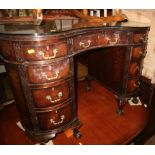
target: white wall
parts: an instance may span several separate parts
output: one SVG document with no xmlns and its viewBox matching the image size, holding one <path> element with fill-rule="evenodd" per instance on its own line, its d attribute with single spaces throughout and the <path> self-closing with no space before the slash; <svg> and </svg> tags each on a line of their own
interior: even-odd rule
<svg viewBox="0 0 155 155">
<path fill-rule="evenodd" d="M 4 65 L 0 65 L 0 73 L 6 72 Z"/>
<path fill-rule="evenodd" d="M 136 10 L 132 9 L 126 10 L 125 9 L 121 11 L 127 16 L 129 21 L 134 21 L 144 23 L 146 23 L 150 25 L 150 30 L 149 34 L 148 39 L 147 54 L 144 60 L 144 67 L 142 73 L 145 76 L 151 79 L 153 84 L 154 82 L 155 84 L 155 9 L 140 9 Z"/>
</svg>

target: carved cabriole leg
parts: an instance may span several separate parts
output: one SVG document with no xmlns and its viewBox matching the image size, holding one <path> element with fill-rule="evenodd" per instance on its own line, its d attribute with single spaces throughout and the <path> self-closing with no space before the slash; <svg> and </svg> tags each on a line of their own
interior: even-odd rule
<svg viewBox="0 0 155 155">
<path fill-rule="evenodd" d="M 125 103 L 125 98 L 117 98 L 118 106 L 118 110 L 117 108 L 116 112 L 118 115 L 122 115 L 124 112 L 123 108 Z"/>
<path fill-rule="evenodd" d="M 78 139 L 81 138 L 82 135 L 81 134 L 79 130 L 75 128 L 74 130 L 73 128 L 73 131 L 74 137 Z"/>
<path fill-rule="evenodd" d="M 137 104 L 139 102 L 137 96 L 135 96 L 132 98 L 132 102 L 135 104 Z"/>
<path fill-rule="evenodd" d="M 91 84 L 92 77 L 88 74 L 86 77 L 86 83 L 87 81 L 86 85 L 86 89 L 87 91 L 91 91 L 92 89 L 92 82 Z"/>
</svg>

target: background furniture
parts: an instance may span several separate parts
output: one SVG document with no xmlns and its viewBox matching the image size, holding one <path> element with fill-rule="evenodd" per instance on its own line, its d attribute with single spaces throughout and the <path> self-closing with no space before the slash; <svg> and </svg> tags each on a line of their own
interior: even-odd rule
<svg viewBox="0 0 155 155">
<path fill-rule="evenodd" d="M 0 109 L 3 109 L 4 106 L 14 102 L 14 101 L 10 85 L 10 82 L 4 66 L 4 64 L 1 60 L 0 58 Z"/>
</svg>

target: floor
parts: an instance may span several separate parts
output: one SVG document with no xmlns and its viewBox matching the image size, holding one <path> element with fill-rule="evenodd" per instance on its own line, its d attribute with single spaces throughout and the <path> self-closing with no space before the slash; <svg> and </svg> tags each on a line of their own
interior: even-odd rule
<svg viewBox="0 0 155 155">
<path fill-rule="evenodd" d="M 145 142 L 145 145 L 155 145 L 155 135 L 153 136 Z"/>
<path fill-rule="evenodd" d="M 135 136 L 139 134 L 146 124 L 148 116 L 148 110 L 143 106 L 131 106 L 127 104 L 124 108 L 124 115 L 120 116 L 116 114 L 117 103 L 115 98 L 113 94 L 106 89 L 95 81 L 93 81 L 93 87 L 92 91 L 88 92 L 85 89 L 86 84 L 83 80 L 83 82 L 79 82 L 78 87 L 78 114 L 80 119 L 83 124 L 80 130 L 82 136 L 80 139 L 76 139 L 72 134 L 71 130 L 66 131 L 57 135 L 53 140 L 54 145 L 67 145 L 73 144 L 77 145 L 81 144 L 85 145 L 90 144 L 100 145 L 107 144 L 129 144 Z M 24 131 L 19 128 L 16 124 L 20 119 L 14 103 L 4 107 L 0 112 L 0 144 L 3 145 L 11 144 L 10 145 L 19 144 L 17 145 L 23 144 L 28 145 L 38 143 L 33 141 L 26 135 Z M 155 137 L 153 140 L 147 142 L 146 144 L 155 144 Z"/>
</svg>

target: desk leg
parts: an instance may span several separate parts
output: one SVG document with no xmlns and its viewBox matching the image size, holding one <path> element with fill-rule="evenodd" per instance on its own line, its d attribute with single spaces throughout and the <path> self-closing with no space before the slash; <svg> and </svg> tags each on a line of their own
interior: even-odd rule
<svg viewBox="0 0 155 155">
<path fill-rule="evenodd" d="M 135 104 L 138 104 L 139 100 L 138 100 L 137 96 L 135 96 L 132 98 L 132 102 Z"/>
<path fill-rule="evenodd" d="M 92 85 L 91 80 L 92 82 L 92 77 L 88 74 L 86 77 L 86 83 L 87 81 L 86 85 L 86 89 L 87 91 L 91 91 L 92 89 Z"/>
<path fill-rule="evenodd" d="M 118 105 L 118 110 L 117 108 L 116 112 L 118 115 L 122 115 L 124 112 L 123 108 L 125 103 L 125 99 L 121 98 L 119 98 L 117 99 Z"/>
</svg>

